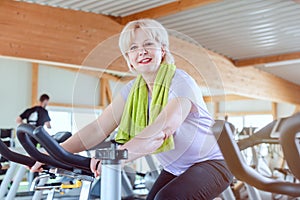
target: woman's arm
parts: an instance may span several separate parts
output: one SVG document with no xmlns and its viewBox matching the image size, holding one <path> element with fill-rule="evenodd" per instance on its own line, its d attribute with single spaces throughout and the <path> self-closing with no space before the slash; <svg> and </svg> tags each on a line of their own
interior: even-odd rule
<svg viewBox="0 0 300 200">
<path fill-rule="evenodd" d="M 113 132 L 120 122 L 125 105 L 125 102 L 122 96 L 119 94 L 112 102 L 95 121 L 89 124 L 75 134 L 66 141 L 60 145 L 68 151 L 74 153 L 80 152 L 91 148 L 98 144 L 107 138 L 111 132 Z"/>
<path fill-rule="evenodd" d="M 177 128 L 179 128 L 190 112 L 192 107 L 192 104 L 190 100 L 186 98 L 175 98 L 171 100 L 161 112 L 152 124 L 148 126 L 134 138 L 122 146 L 121 149 L 127 149 L 129 153 L 129 159 L 126 161 L 131 161 L 148 154 L 152 153 L 162 145 L 164 140 L 175 132 Z"/>
</svg>

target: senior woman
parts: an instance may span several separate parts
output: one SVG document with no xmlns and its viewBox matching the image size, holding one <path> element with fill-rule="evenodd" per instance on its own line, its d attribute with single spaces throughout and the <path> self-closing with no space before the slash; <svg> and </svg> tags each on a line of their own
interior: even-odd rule
<svg viewBox="0 0 300 200">
<path fill-rule="evenodd" d="M 121 33 L 119 41 L 120 49 L 131 71 L 137 74 L 137 78 L 127 84 L 113 100 L 112 102 L 95 121 L 83 128 L 61 145 L 70 152 L 76 153 L 90 148 L 101 142 L 117 128 L 116 140 L 122 144 L 119 148 L 128 150 L 130 161 L 149 154 L 155 154 L 163 169 L 148 195 L 147 200 L 164 200 L 168 199 L 173 200 L 177 199 L 182 200 L 188 199 L 205 200 L 212 199 L 220 194 L 232 182 L 232 176 L 226 165 L 215 138 L 210 129 L 213 121 L 203 100 L 200 89 L 193 78 L 185 72 L 176 68 L 173 57 L 169 50 L 168 34 L 165 28 L 155 20 L 149 19 L 141 19 L 127 23 Z M 96 176 L 100 175 L 100 169 L 99 160 L 91 159 L 91 169 Z M 32 169 L 36 169 L 41 165 L 37 165 Z"/>
</svg>

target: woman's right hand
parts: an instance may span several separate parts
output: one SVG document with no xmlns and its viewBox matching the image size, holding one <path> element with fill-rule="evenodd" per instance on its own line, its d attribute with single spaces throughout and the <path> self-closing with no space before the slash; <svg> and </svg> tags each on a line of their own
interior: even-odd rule
<svg viewBox="0 0 300 200">
<path fill-rule="evenodd" d="M 37 161 L 30 169 L 31 172 L 42 172 L 43 170 L 42 165 L 44 164 Z"/>
<path fill-rule="evenodd" d="M 101 173 L 101 160 L 95 158 L 91 158 L 90 167 L 91 171 L 93 172 L 95 177 L 98 177 Z"/>
</svg>

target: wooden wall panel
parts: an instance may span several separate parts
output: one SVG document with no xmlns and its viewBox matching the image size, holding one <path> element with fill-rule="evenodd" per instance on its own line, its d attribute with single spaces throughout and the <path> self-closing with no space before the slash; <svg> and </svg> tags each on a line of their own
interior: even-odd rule
<svg viewBox="0 0 300 200">
<path fill-rule="evenodd" d="M 88 66 L 96 69 L 106 69 L 127 72 L 128 70 L 118 48 L 118 35 L 122 28 L 122 26 L 108 17 L 95 14 L 50 7 L 27 3 L 7 0 L 0 0 L 0 40 L 1 46 L 0 51 L 0 55 L 38 60 L 52 61 L 54 62 Z M 251 67 L 240 68 L 236 68 L 231 61 L 217 54 L 176 38 L 170 37 L 171 51 L 175 56 L 178 67 L 184 69 L 195 78 L 199 85 L 209 88 L 249 97 L 254 98 L 269 100 L 273 102 L 286 102 L 296 104 L 300 104 L 300 86 L 289 82 L 270 74 Z"/>
<path fill-rule="evenodd" d="M 103 41 L 115 34 L 119 33 L 122 27 L 116 22 L 108 17 L 96 14 L 37 5 L 28 3 L 5 0 L 0 0 L 0 40 L 1 46 L 0 55 L 58 62 L 81 65 L 92 50 Z M 100 57 L 104 59 L 110 56 L 109 48 L 108 51 L 102 51 Z M 117 51 L 119 47 L 114 47 Z"/>
<path fill-rule="evenodd" d="M 259 99 L 269 100 L 273 102 L 288 102 L 294 104 L 300 104 L 300 86 L 258 69 L 251 67 L 240 68 L 236 68 L 232 63 L 223 57 L 213 52 L 209 52 L 209 54 L 221 73 L 223 84 L 223 88 L 227 91 L 229 91 L 235 94 Z"/>
</svg>

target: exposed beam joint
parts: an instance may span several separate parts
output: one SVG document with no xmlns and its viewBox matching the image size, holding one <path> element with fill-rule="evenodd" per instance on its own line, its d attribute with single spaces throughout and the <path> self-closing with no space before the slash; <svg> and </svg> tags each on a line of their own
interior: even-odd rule
<svg viewBox="0 0 300 200">
<path fill-rule="evenodd" d="M 206 103 L 213 102 L 231 101 L 244 100 L 248 100 L 252 99 L 252 98 L 236 95 L 228 94 L 230 95 L 222 95 L 208 96 L 204 96 L 203 98 Z"/>
<path fill-rule="evenodd" d="M 51 102 L 50 101 L 49 106 L 57 107 L 72 108 L 77 108 L 92 109 L 104 109 L 104 107 L 102 106 L 97 106 L 87 105 L 73 104 L 61 103 Z"/>
<path fill-rule="evenodd" d="M 278 104 L 274 102 L 272 102 L 272 112 L 273 120 L 276 120 L 278 115 Z"/>
<path fill-rule="evenodd" d="M 31 102 L 32 106 L 36 105 L 38 97 L 38 78 L 39 68 L 39 64 L 37 63 L 32 63 L 32 87 Z"/>
<path fill-rule="evenodd" d="M 100 106 L 105 106 L 106 94 L 106 79 L 102 78 L 100 78 Z"/>
<path fill-rule="evenodd" d="M 109 81 L 108 79 L 104 79 L 106 83 L 105 84 L 105 88 L 107 100 L 107 102 L 109 105 L 112 101 L 112 94 L 110 86 Z"/>
<path fill-rule="evenodd" d="M 218 118 L 218 114 L 216 113 L 219 113 L 219 105 L 220 107 L 219 102 L 214 102 L 214 115 L 213 115 L 215 120 L 216 119 Z"/>
<path fill-rule="evenodd" d="M 99 78 L 103 78 L 111 80 L 115 82 L 127 82 L 132 79 L 136 77 L 132 76 L 122 76 L 124 77 L 115 76 L 115 75 L 104 72 L 100 72 L 98 71 L 85 69 L 75 68 L 60 66 L 53 66 L 57 68 L 66 70 L 78 73 L 80 73 L 88 75 Z"/>
</svg>

